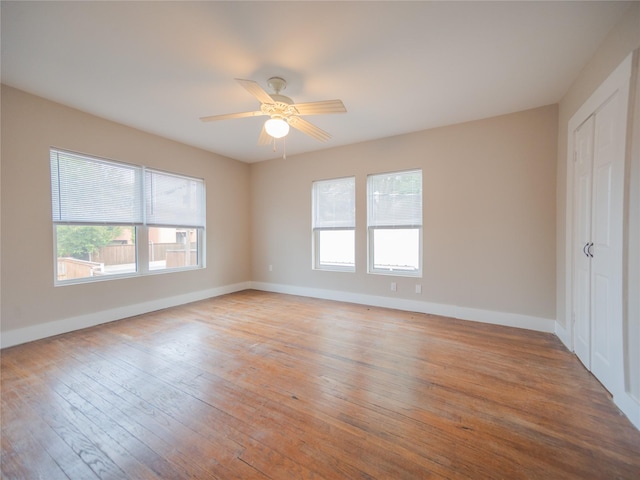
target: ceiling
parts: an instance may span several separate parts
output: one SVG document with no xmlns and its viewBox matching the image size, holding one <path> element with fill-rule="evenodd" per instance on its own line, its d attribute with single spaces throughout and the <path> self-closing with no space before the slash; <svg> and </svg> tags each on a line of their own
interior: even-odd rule
<svg viewBox="0 0 640 480">
<path fill-rule="evenodd" d="M 334 136 L 323 144 L 293 129 L 286 139 L 287 156 L 513 112 L 558 102 L 610 30 L 621 18 L 630 3 L 610 1 L 528 2 L 305 2 L 220 2 L 216 1 L 138 2 L 1 2 L 1 82 L 79 109 L 136 128 L 249 163 L 282 156 L 282 147 L 256 145 L 265 116 L 204 123 L 198 120 L 203 116 L 258 110 L 258 101 L 234 81 L 234 77 L 255 80 L 267 91 L 267 78 L 281 75 L 289 84 L 284 93 L 298 103 L 340 98 L 349 112 L 305 118 Z"/>
</svg>

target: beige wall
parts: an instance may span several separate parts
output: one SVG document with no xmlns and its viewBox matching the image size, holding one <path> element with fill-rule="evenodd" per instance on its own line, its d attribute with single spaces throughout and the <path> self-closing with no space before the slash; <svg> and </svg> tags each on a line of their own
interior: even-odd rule
<svg viewBox="0 0 640 480">
<path fill-rule="evenodd" d="M 250 280 L 249 179 L 248 165 L 83 113 L 3 85 L 2 90 L 2 116 L 1 149 L 2 161 L 1 211 L 2 230 L 1 271 L 2 332 L 20 329 L 43 323 L 91 314 L 105 310 L 164 299 Z M 207 190 L 206 269 L 200 270 L 60 287 L 53 287 L 54 276 L 49 167 L 49 150 L 51 146 L 204 178 Z"/>
<path fill-rule="evenodd" d="M 555 213 L 557 130 L 557 106 L 548 106 L 523 112 L 462 124 L 255 164 L 251 168 L 254 281 L 389 297 L 518 314 L 548 319 L 555 319 Z M 366 174 L 422 167 L 424 198 L 424 273 L 422 279 L 366 274 Z M 312 271 L 311 222 L 311 183 L 315 180 L 355 175 L 357 203 L 356 252 L 357 273 Z M 391 281 L 397 282 L 398 292 L 390 292 Z M 415 294 L 416 283 L 422 284 L 423 294 Z"/>
</svg>

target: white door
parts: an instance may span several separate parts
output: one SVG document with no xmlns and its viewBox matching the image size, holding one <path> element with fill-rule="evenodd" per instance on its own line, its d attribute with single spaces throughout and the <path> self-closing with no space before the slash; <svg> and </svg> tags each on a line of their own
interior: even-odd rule
<svg viewBox="0 0 640 480">
<path fill-rule="evenodd" d="M 619 313 L 615 307 L 619 291 L 617 275 L 621 273 L 615 262 L 617 257 L 614 250 L 620 241 L 612 227 L 615 204 L 613 200 L 614 170 L 620 136 L 616 129 L 621 128 L 617 122 L 618 114 L 618 94 L 609 99 L 575 131 L 574 200 L 573 296 L 574 314 L 574 347 L 576 354 L 609 391 L 615 388 L 616 374 L 615 357 L 615 322 L 620 322 Z"/>
<path fill-rule="evenodd" d="M 591 368 L 591 259 L 589 250 L 591 239 L 591 203 L 594 131 L 595 118 L 593 114 L 576 131 L 574 137 L 575 141 L 574 190 L 574 208 L 575 216 L 573 240 L 573 252 L 574 278 L 573 282 L 574 312 L 574 345 L 575 353 L 587 368 Z"/>
<path fill-rule="evenodd" d="M 626 186 L 625 165 L 628 123 L 630 82 L 632 75 L 634 54 L 626 58 L 589 97 L 568 121 L 568 150 L 572 156 L 567 159 L 566 236 L 566 296 L 565 315 L 569 332 L 558 323 L 558 332 L 565 344 L 570 345 L 582 361 L 610 392 L 616 404 L 626 413 L 638 417 L 638 401 L 630 395 L 628 379 L 630 355 L 625 347 L 629 333 L 625 323 L 624 299 L 625 229 L 625 190 Z"/>
<path fill-rule="evenodd" d="M 622 300 L 621 293 L 618 289 L 620 268 L 615 264 L 617 256 L 614 250 L 621 241 L 612 226 L 613 209 L 615 203 L 613 199 L 614 163 L 617 157 L 616 151 L 619 146 L 615 140 L 621 136 L 616 135 L 617 120 L 619 94 L 616 94 L 597 111 L 595 117 L 595 135 L 593 160 L 592 205 L 591 222 L 592 226 L 591 275 L 591 372 L 612 392 L 616 378 L 614 355 L 620 353 L 614 351 L 615 342 L 614 333 L 616 322 L 621 322 L 621 318 L 616 318 L 618 314 L 616 304 Z"/>
</svg>

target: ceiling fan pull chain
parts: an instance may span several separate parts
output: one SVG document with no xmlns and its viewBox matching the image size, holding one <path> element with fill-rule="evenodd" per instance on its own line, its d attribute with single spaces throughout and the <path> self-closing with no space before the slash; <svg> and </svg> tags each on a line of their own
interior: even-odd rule
<svg viewBox="0 0 640 480">
<path fill-rule="evenodd" d="M 283 159 L 286 159 L 286 137 L 283 137 Z"/>
</svg>

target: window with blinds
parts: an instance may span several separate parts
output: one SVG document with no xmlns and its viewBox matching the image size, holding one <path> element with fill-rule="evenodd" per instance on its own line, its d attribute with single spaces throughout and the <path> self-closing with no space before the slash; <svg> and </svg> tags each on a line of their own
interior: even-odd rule
<svg viewBox="0 0 640 480">
<path fill-rule="evenodd" d="M 312 191 L 312 211 L 313 247 L 313 267 L 317 269 L 351 271 L 355 271 L 355 177 L 350 177 L 318 181 L 313 182 Z"/>
<path fill-rule="evenodd" d="M 408 171 L 369 175 L 367 181 L 367 223 L 369 240 L 368 265 L 369 273 L 382 273 L 415 276 L 421 276 L 422 214 L 422 170 L 412 170 Z"/>
<path fill-rule="evenodd" d="M 113 224 L 139 224 L 143 222 L 142 201 L 142 167 L 108 161 L 55 150 L 50 151 L 52 199 L 52 217 L 54 222 Z"/>
<path fill-rule="evenodd" d="M 205 213 L 204 184 L 203 180 L 154 170 L 145 169 L 145 193 L 146 221 L 147 225 L 204 227 Z"/>
<path fill-rule="evenodd" d="M 57 254 L 55 283 L 65 284 L 166 270 L 203 267 L 203 240 L 205 224 L 205 182 L 200 179 L 54 149 L 50 150 L 52 215 L 55 247 Z"/>
</svg>

